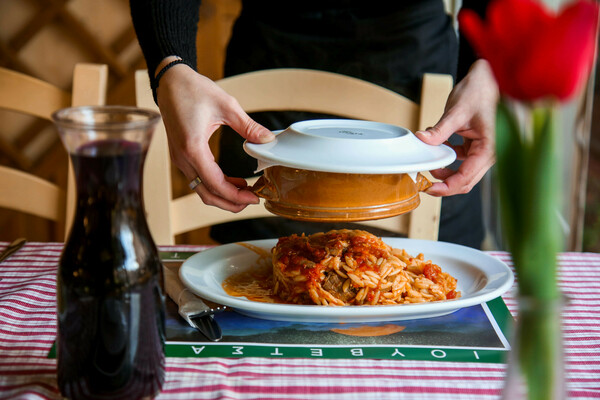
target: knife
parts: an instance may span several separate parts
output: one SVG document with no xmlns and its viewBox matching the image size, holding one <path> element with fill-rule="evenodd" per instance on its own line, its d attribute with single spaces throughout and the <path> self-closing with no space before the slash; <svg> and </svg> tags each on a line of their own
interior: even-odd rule
<svg viewBox="0 0 600 400">
<path fill-rule="evenodd" d="M 26 243 L 26 239 L 24 238 L 18 238 L 8 245 L 0 254 L 0 262 L 4 261 L 6 259 L 16 252 Z"/>
<path fill-rule="evenodd" d="M 179 307 L 178 311 L 181 317 L 185 319 L 189 325 L 195 328 L 211 341 L 219 341 L 222 337 L 222 330 L 213 316 L 215 313 L 224 311 L 226 307 L 222 306 L 211 308 L 199 297 L 193 293 L 181 283 L 178 274 L 171 269 L 165 266 L 164 271 L 165 287 L 168 294 Z"/>
</svg>

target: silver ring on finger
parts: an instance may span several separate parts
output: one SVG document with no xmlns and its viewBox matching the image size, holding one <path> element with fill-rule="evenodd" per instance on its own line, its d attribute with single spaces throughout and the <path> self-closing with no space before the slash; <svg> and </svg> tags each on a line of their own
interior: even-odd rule
<svg viewBox="0 0 600 400">
<path fill-rule="evenodd" d="M 199 176 L 196 176 L 193 180 L 189 182 L 188 187 L 192 190 L 196 190 L 194 189 L 202 183 L 202 181 Z"/>
</svg>

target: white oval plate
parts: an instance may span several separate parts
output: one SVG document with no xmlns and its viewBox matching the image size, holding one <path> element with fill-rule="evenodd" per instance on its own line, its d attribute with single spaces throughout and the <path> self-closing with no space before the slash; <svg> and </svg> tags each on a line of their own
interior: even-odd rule
<svg viewBox="0 0 600 400">
<path fill-rule="evenodd" d="M 252 301 L 242 297 L 229 296 L 223 289 L 222 282 L 231 275 L 257 266 L 260 255 L 239 244 L 227 244 L 197 253 L 185 261 L 180 270 L 180 279 L 189 289 L 202 298 L 231 307 L 239 313 L 253 317 L 272 320 L 314 322 L 367 322 L 392 321 L 433 317 L 448 314 L 462 308 L 479 304 L 494 299 L 510 289 L 514 281 L 514 276 L 510 268 L 499 260 L 485 253 L 468 247 L 442 242 L 397 238 L 381 238 L 389 245 L 395 248 L 404 248 L 410 254 L 415 256 L 420 253 L 457 279 L 457 290 L 462 291 L 460 299 L 416 304 L 367 306 L 347 306 L 343 307 L 308 305 L 293 305 Z M 276 238 L 245 242 L 269 252 L 277 243 Z"/>
</svg>

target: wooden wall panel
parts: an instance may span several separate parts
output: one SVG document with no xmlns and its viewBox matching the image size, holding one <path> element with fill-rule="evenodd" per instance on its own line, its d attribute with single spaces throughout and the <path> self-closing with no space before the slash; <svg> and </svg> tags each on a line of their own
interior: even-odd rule
<svg viewBox="0 0 600 400">
<path fill-rule="evenodd" d="M 46 80 L 66 90 L 70 90 L 73 67 L 79 62 L 106 63 L 109 67 L 109 86 L 107 104 L 135 105 L 134 90 L 134 71 L 146 68 L 131 21 L 128 0 L 1 0 L 0 5 L 0 65 Z M 0 111 L 0 163 L 32 172 L 58 183 L 62 179 L 59 175 L 67 161 L 67 156 L 52 125 L 35 119 Z M 240 10 L 240 0 L 205 0 L 200 11 L 201 22 L 198 36 L 199 70 L 213 79 L 221 78 L 225 50 L 232 24 Z M 41 220 L 0 210 L 0 240 L 9 240 L 17 236 L 26 236 L 31 240 L 62 240 L 55 233 L 55 229 Z M 175 170 L 173 179 L 182 192 L 187 186 L 182 174 Z M 192 243 L 196 240 L 193 235 L 181 239 Z"/>
</svg>

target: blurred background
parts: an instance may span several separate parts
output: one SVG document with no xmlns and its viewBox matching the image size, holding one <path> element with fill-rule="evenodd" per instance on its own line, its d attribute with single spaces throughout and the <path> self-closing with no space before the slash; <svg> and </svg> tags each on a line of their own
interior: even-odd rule
<svg viewBox="0 0 600 400">
<path fill-rule="evenodd" d="M 135 105 L 134 71 L 146 68 L 130 18 L 128 0 L 1 0 L 0 5 L 0 66 L 43 79 L 66 90 L 70 89 L 73 70 L 76 63 L 84 62 L 107 64 L 110 70 L 107 104 Z M 600 93 L 598 79 L 591 79 L 587 90 L 581 98 L 566 107 L 563 120 L 564 136 L 564 208 L 561 213 L 566 239 L 565 250 L 600 252 Z M 13 113 L 0 111 L 0 164 L 32 172 L 66 187 L 67 155 L 52 124 Z M 214 80 L 222 77 L 224 54 L 232 25 L 241 9 L 240 0 L 203 0 L 200 12 L 200 21 L 197 40 L 199 72 Z M 0 241 L 8 241 L 21 236 L 33 241 L 63 241 L 54 225 L 38 218 L 0 210 Z M 489 235 L 486 245 L 488 249 L 503 247 L 498 232 L 492 172 L 485 179 L 485 209 Z M 205 229 L 184 234 L 177 238 L 178 243 L 212 243 Z M 187 180 L 175 168 L 173 174 L 175 196 L 188 193 Z M 460 6 L 455 1 L 446 0 L 448 13 L 452 13 Z M 559 7 L 560 1 L 548 0 L 550 6 Z"/>
</svg>

